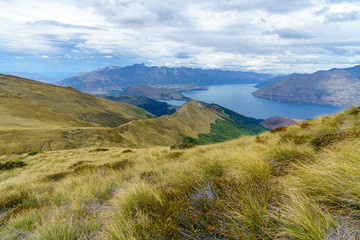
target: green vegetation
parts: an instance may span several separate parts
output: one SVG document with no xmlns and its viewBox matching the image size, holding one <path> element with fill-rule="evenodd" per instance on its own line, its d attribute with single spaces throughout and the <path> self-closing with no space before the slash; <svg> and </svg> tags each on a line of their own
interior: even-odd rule
<svg viewBox="0 0 360 240">
<path fill-rule="evenodd" d="M 26 165 L 26 163 L 22 161 L 7 161 L 3 163 L 0 162 L 0 170 L 10 170 L 14 168 L 18 168 L 22 167 Z"/>
<path fill-rule="evenodd" d="M 98 148 L 94 149 L 89 151 L 90 152 L 104 152 L 110 150 L 107 148 Z"/>
<path fill-rule="evenodd" d="M 119 95 L 99 95 L 100 97 L 114 101 L 116 101 L 128 103 L 139 107 L 155 115 L 155 116 L 170 115 L 176 111 L 176 108 L 164 102 L 157 101 L 146 97 L 127 96 Z"/>
<path fill-rule="evenodd" d="M 39 153 L 43 153 L 43 151 L 33 151 L 31 152 L 30 152 L 26 155 L 30 156 L 33 156 Z"/>
<path fill-rule="evenodd" d="M 360 129 L 360 115 L 351 109 L 332 116 L 324 116 L 307 122 L 306 126 L 300 124 L 290 126 L 278 131 L 266 131 L 257 136 L 243 136 L 238 139 L 219 144 L 198 146 L 194 148 L 171 150 L 167 147 L 138 148 L 130 154 L 124 153 L 128 148 L 107 147 L 108 151 L 89 152 L 95 148 L 84 148 L 46 152 L 32 156 L 22 155 L 0 156 L 0 162 L 13 161 L 23 161 L 27 166 L 0 172 L 0 236 L 4 239 L 160 239 L 297 239 L 303 240 L 342 239 L 359 239 L 360 189 L 360 139 L 356 134 Z M 318 139 L 327 136 L 322 142 Z"/>
<path fill-rule="evenodd" d="M 198 138 L 194 138 L 188 137 L 184 138 L 184 143 L 193 143 L 197 145 L 201 145 L 222 142 L 228 140 L 237 138 L 245 134 L 252 134 L 252 132 L 245 130 L 244 130 L 237 126 L 226 120 L 216 120 L 215 124 L 211 124 L 211 128 L 210 133 L 206 134 L 200 134 L 199 133 Z"/>
<path fill-rule="evenodd" d="M 113 146 L 130 148 L 180 145 L 185 137 L 195 138 L 200 134 L 210 133 L 210 124 L 219 119 L 228 119 L 231 123 L 239 125 L 236 119 L 226 113 L 227 111 L 216 105 L 211 105 L 196 101 L 192 101 L 185 104 L 175 113 L 156 118 L 149 114 L 143 109 L 124 103 L 116 102 L 89 95 L 70 88 L 66 88 L 20 78 L 4 75 L 0 75 L 1 84 L 0 89 L 0 154 L 19 154 L 27 152 L 34 154 L 43 151 L 49 151 L 87 147 L 96 148 L 104 146 L 114 147 Z M 256 120 L 241 116 L 249 123 L 240 126 L 245 130 L 256 129 L 260 126 Z"/>
<path fill-rule="evenodd" d="M 229 140 L 238 138 L 243 135 L 252 135 L 259 134 L 267 129 L 262 126 L 258 124 L 262 121 L 260 120 L 243 116 L 228 109 L 213 104 L 208 107 L 214 109 L 218 112 L 220 116 L 224 117 L 224 120 L 217 119 L 214 124 L 211 124 L 211 128 L 209 133 L 203 133 L 199 134 L 197 138 L 188 137 L 184 138 L 184 143 L 193 143 L 197 145 L 201 145 L 222 142 Z"/>
</svg>

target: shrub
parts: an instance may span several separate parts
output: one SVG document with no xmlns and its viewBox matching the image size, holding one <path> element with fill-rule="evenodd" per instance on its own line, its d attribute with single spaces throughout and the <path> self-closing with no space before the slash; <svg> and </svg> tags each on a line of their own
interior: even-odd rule
<svg viewBox="0 0 360 240">
<path fill-rule="evenodd" d="M 110 149 L 104 148 L 95 148 L 97 149 L 90 150 L 89 153 L 98 152 L 110 151 L 108 150 Z"/>
<path fill-rule="evenodd" d="M 26 163 L 22 161 L 8 161 L 4 163 L 0 163 L 0 170 L 10 170 L 14 168 L 20 168 L 26 166 Z"/>
<path fill-rule="evenodd" d="M 40 153 L 43 153 L 43 151 L 33 151 L 31 152 L 30 152 L 26 155 L 30 156 L 33 156 Z"/>
<path fill-rule="evenodd" d="M 129 153 L 134 152 L 130 149 L 125 149 L 127 150 L 122 151 L 122 153 Z"/>
</svg>

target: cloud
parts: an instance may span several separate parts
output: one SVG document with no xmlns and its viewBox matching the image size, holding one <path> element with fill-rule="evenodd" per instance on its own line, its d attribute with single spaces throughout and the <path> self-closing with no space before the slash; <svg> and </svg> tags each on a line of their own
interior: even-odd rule
<svg viewBox="0 0 360 240">
<path fill-rule="evenodd" d="M 326 18 L 325 22 L 338 22 L 353 21 L 360 20 L 360 13 L 357 11 L 352 11 L 354 12 L 344 13 L 333 13 L 326 16 Z"/>
<path fill-rule="evenodd" d="M 359 23 L 360 2 L 356 1 L 314 0 L 299 0 L 295 1 L 281 0 L 238 0 L 234 1 L 204 0 L 193 1 L 187 0 L 180 1 L 170 0 L 140 0 L 136 1 L 126 0 L 80 0 L 76 1 L 66 0 L 34 0 L 30 2 L 25 0 L 0 1 L 0 23 L 2 30 L 0 37 L 0 55 L 11 62 L 17 59 L 7 57 L 6 53 L 13 56 L 23 56 L 28 59 L 33 56 L 32 61 L 43 55 L 49 56 L 48 64 L 60 64 L 69 68 L 73 71 L 82 71 L 84 66 L 96 68 L 108 63 L 112 65 L 122 65 L 140 62 L 148 62 L 154 65 L 201 67 L 217 67 L 226 69 L 253 70 L 268 72 L 298 72 L 315 70 L 328 64 L 330 68 L 360 62 L 360 56 L 357 51 L 360 45 L 360 34 L 357 30 Z M 44 58 L 38 67 L 43 66 Z"/>
<path fill-rule="evenodd" d="M 64 23 L 58 21 L 46 20 L 39 20 L 41 21 L 29 22 L 28 24 L 33 26 L 42 25 L 59 26 L 57 27 L 68 28 L 84 29 L 93 30 L 102 30 L 102 28 L 89 26 L 81 25 L 70 24 Z"/>
<path fill-rule="evenodd" d="M 287 39 L 308 39 L 312 38 L 311 34 L 310 34 L 306 32 L 300 31 L 290 28 L 284 28 L 282 29 L 278 29 L 274 30 L 274 34 L 275 32 L 279 37 Z"/>
</svg>

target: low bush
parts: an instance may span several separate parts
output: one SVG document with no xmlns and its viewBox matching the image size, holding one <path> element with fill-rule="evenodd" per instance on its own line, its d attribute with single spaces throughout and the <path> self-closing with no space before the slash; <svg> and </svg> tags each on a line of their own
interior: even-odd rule
<svg viewBox="0 0 360 240">
<path fill-rule="evenodd" d="M 109 149 L 105 148 L 95 148 L 97 149 L 90 150 L 89 153 L 98 152 L 102 152 L 109 151 Z"/>
<path fill-rule="evenodd" d="M 33 151 L 31 152 L 30 152 L 26 155 L 30 156 L 33 156 L 40 153 L 43 153 L 43 151 Z"/>
<path fill-rule="evenodd" d="M 22 161 L 8 161 L 4 163 L 0 163 L 0 170 L 10 170 L 14 168 L 20 168 L 26 166 L 26 163 Z"/>
<path fill-rule="evenodd" d="M 125 149 L 127 150 L 122 151 L 122 153 L 129 153 L 134 152 L 130 149 Z"/>
</svg>

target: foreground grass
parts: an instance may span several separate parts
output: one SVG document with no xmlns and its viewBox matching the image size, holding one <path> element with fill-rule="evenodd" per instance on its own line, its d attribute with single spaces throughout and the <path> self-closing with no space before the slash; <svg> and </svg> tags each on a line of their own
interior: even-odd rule
<svg viewBox="0 0 360 240">
<path fill-rule="evenodd" d="M 360 142 L 357 133 L 360 129 L 359 110 L 355 108 L 333 116 L 326 116 L 297 125 L 254 136 L 214 145 L 201 146 L 184 150 L 171 150 L 166 147 L 133 150 L 111 147 L 106 151 L 87 148 L 31 154 L 2 156 L 0 162 L 23 162 L 22 166 L 0 171 L 0 239 L 17 239 L 22 237 L 29 239 L 358 239 L 360 199 Z"/>
</svg>

